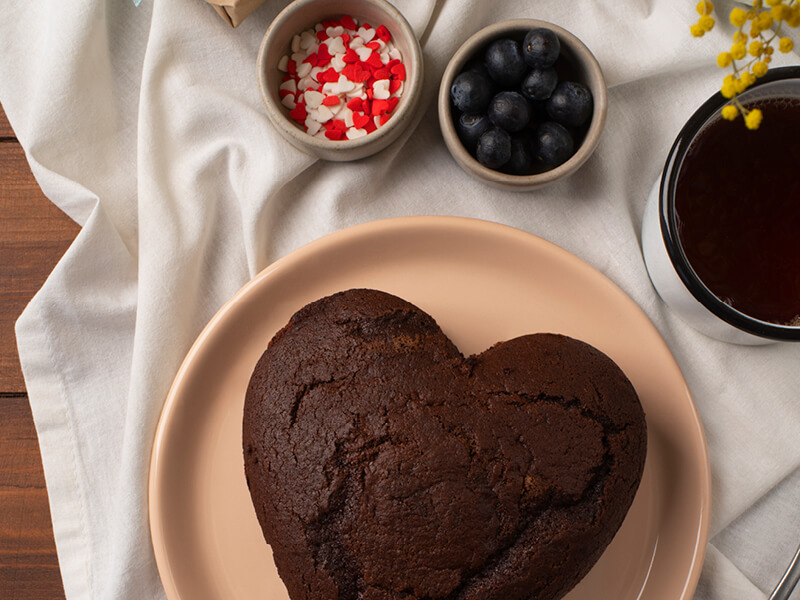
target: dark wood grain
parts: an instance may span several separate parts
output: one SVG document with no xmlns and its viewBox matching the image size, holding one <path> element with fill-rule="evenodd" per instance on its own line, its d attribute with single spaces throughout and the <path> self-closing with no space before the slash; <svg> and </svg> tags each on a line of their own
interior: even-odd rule
<svg viewBox="0 0 800 600">
<path fill-rule="evenodd" d="M 25 392 L 24 384 L 19 364 L 14 334 L 14 323 L 30 299 L 41 286 L 55 265 L 78 233 L 79 227 L 44 196 L 30 171 L 22 149 L 18 143 L 2 142 L 0 146 L 0 261 L 0 291 L 2 298 L 0 309 L 0 367 L 1 392 Z"/>
<path fill-rule="evenodd" d="M 9 123 L 4 111 L 0 105 L 0 140 L 10 138 L 15 138 L 15 134 Z"/>
<path fill-rule="evenodd" d="M 0 248 L 0 391 L 0 600 L 58 600 L 64 598 L 38 441 L 19 364 L 13 326 L 17 318 L 79 231 L 79 227 L 45 198 L 29 169 L 24 154 L 0 106 Z"/>
<path fill-rule="evenodd" d="M 63 590 L 52 530 L 48 500 L 37 439 L 27 397 L 22 395 L 0 397 L 2 416 L 0 420 L 0 516 L 0 598 L 9 600 L 46 599 L 65 598 Z"/>
</svg>

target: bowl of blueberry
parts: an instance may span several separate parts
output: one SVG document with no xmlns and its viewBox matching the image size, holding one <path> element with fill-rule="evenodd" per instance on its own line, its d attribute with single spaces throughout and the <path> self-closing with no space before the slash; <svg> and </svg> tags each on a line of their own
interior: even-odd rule
<svg viewBox="0 0 800 600">
<path fill-rule="evenodd" d="M 589 157 L 597 145 L 605 120 L 607 104 L 607 92 L 602 70 L 590 50 L 573 34 L 554 24 L 533 19 L 517 19 L 494 24 L 481 30 L 468 39 L 453 56 L 444 73 L 439 93 L 438 106 L 441 130 L 448 149 L 462 168 L 478 179 L 500 188 L 521 191 L 536 189 L 562 179 L 577 170 Z"/>
</svg>

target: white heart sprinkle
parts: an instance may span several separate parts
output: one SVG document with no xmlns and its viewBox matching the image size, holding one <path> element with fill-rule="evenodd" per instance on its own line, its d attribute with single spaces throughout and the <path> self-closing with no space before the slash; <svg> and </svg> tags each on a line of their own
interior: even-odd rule
<svg viewBox="0 0 800 600">
<path fill-rule="evenodd" d="M 315 109 L 309 109 L 307 115 L 311 118 L 323 124 L 333 118 L 333 114 L 326 106 L 322 105 Z"/>
<path fill-rule="evenodd" d="M 292 110 L 296 107 L 295 96 L 290 93 L 282 98 L 281 103 L 286 107 L 291 110 Z"/>
<path fill-rule="evenodd" d="M 364 89 L 364 84 L 360 82 L 355 85 L 354 89 L 346 94 L 348 98 L 359 97 L 363 99 L 367 99 L 367 95 Z"/>
<path fill-rule="evenodd" d="M 360 61 L 364 61 L 368 60 L 371 55 L 373 51 L 372 49 L 364 46 L 365 47 L 360 47 L 355 50 L 358 56 Z"/>
<path fill-rule="evenodd" d="M 389 52 L 385 51 L 380 53 L 380 57 L 381 61 L 385 66 L 391 60 L 389 56 Z"/>
<path fill-rule="evenodd" d="M 345 31 L 344 26 L 337 26 L 335 27 L 329 27 L 325 30 L 329 37 L 333 38 L 334 37 L 341 36 Z"/>
<path fill-rule="evenodd" d="M 389 56 L 391 60 L 402 60 L 402 56 L 399 50 L 395 47 L 396 48 L 392 48 L 389 52 Z"/>
<path fill-rule="evenodd" d="M 333 84 L 334 93 L 338 95 L 338 94 L 347 93 L 354 90 L 357 84 L 347 79 L 345 75 L 340 75 L 338 81 Z"/>
<path fill-rule="evenodd" d="M 297 89 L 300 91 L 304 91 L 310 88 L 315 88 L 318 84 L 310 76 L 300 79 L 297 85 Z"/>
<path fill-rule="evenodd" d="M 393 98 L 394 97 L 398 97 L 402 95 L 404 84 L 402 81 L 399 86 L 395 92 L 391 94 Z"/>
<path fill-rule="evenodd" d="M 300 44 L 301 40 L 300 35 L 295 35 L 292 40 L 291 45 L 291 49 L 292 53 L 296 53 L 300 51 L 301 47 Z"/>
<path fill-rule="evenodd" d="M 343 59 L 344 55 L 343 53 L 337 53 L 331 60 L 331 65 L 337 72 L 341 72 L 346 66 L 346 64 Z"/>
<path fill-rule="evenodd" d="M 294 79 L 290 79 L 280 84 L 279 90 L 287 90 L 293 93 L 297 91 L 296 81 Z"/>
<path fill-rule="evenodd" d="M 374 37 L 376 33 L 374 29 L 367 29 L 361 26 L 358 30 L 358 34 L 364 41 L 366 43 L 370 42 Z"/>
<path fill-rule="evenodd" d="M 291 60 L 292 60 L 299 66 L 308 56 L 306 53 L 302 52 L 296 52 L 291 55 Z"/>
<path fill-rule="evenodd" d="M 318 108 L 321 104 L 325 96 L 321 93 L 313 90 L 306 90 L 304 93 L 305 102 L 308 108 Z"/>
<path fill-rule="evenodd" d="M 346 137 L 351 140 L 363 137 L 367 135 L 367 131 L 364 129 L 360 129 L 353 127 L 349 127 L 346 132 Z"/>
<path fill-rule="evenodd" d="M 288 55 L 284 55 L 279 61 L 278 66 L 278 70 L 284 72 L 288 72 L 288 65 L 289 57 Z"/>
<path fill-rule="evenodd" d="M 316 44 L 317 40 L 316 36 L 312 32 L 308 31 L 304 31 L 300 37 L 300 49 L 307 50 Z"/>
<path fill-rule="evenodd" d="M 321 31 L 326 28 L 321 24 L 323 23 L 318 23 L 314 26 L 314 30 L 317 32 Z"/>
<path fill-rule="evenodd" d="M 353 127 L 354 124 L 353 119 L 353 111 L 344 104 L 342 110 L 336 115 L 339 119 L 343 120 L 347 127 Z"/>
<path fill-rule="evenodd" d="M 322 124 L 312 118 L 308 118 L 305 120 L 305 124 L 308 134 L 313 136 L 322 128 Z"/>
<path fill-rule="evenodd" d="M 325 70 L 319 67 L 313 67 L 308 76 L 313 79 L 313 80 L 318 82 L 318 77 L 319 73 Z"/>
<path fill-rule="evenodd" d="M 388 79 L 382 79 L 374 82 L 372 87 L 373 91 L 373 98 L 378 99 L 384 100 L 390 98 L 389 83 L 390 83 Z"/>
<path fill-rule="evenodd" d="M 363 39 L 359 37 L 355 36 L 351 41 L 350 44 L 350 48 L 354 49 L 354 50 L 360 47 L 363 47 L 365 43 Z"/>
<path fill-rule="evenodd" d="M 297 66 L 297 76 L 302 79 L 303 78 L 308 77 L 312 69 L 312 65 L 309 63 L 298 63 Z"/>
<path fill-rule="evenodd" d="M 346 52 L 346 48 L 344 42 L 341 37 L 332 37 L 327 39 L 324 43 L 326 43 L 328 47 L 329 53 L 330 55 L 342 54 Z"/>
</svg>

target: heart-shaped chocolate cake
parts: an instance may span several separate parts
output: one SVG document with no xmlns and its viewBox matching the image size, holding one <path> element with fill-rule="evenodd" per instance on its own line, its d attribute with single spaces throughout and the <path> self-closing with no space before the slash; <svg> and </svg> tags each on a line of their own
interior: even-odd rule
<svg viewBox="0 0 800 600">
<path fill-rule="evenodd" d="M 243 444 L 246 474 L 257 517 L 292 600 L 551 600 L 563 596 L 587 573 L 611 541 L 629 509 L 641 477 L 646 455 L 646 427 L 643 411 L 630 381 L 610 358 L 583 342 L 555 334 L 532 334 L 501 343 L 466 359 L 427 313 L 400 298 L 375 290 L 349 290 L 318 300 L 301 309 L 272 340 L 256 366 L 247 391 L 243 425 Z"/>
</svg>

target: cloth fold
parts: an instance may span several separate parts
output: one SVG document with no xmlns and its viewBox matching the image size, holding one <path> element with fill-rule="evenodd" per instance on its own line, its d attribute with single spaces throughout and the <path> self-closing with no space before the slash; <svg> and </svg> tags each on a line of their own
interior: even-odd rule
<svg viewBox="0 0 800 600">
<path fill-rule="evenodd" d="M 263 32 L 286 1 L 267 0 L 236 29 L 225 27 L 209 4 L 195 0 L 133 3 L 84 0 L 73 2 L 11 0 L 9 18 L 0 23 L 0 99 L 45 195 L 83 226 L 81 233 L 17 323 L 17 340 L 40 444 L 67 599 L 163 599 L 150 543 L 147 510 L 147 477 L 153 433 L 170 383 L 191 343 L 216 310 L 252 276 L 281 256 L 318 237 L 356 223 L 399 215 L 446 214 L 483 218 L 511 225 L 548 239 L 590 263 L 622 287 L 649 315 L 676 356 L 695 398 L 706 429 L 714 479 L 711 549 L 696 598 L 703 600 L 763 600 L 800 539 L 796 509 L 800 495 L 800 403 L 800 346 L 737 347 L 711 340 L 689 328 L 662 304 L 649 282 L 639 246 L 644 201 L 684 120 L 722 83 L 715 55 L 730 44 L 731 28 L 722 23 L 699 41 L 690 37 L 695 3 L 669 0 L 569 1 L 396 0 L 424 42 L 425 92 L 417 122 L 395 145 L 368 159 L 342 165 L 317 161 L 286 144 L 269 125 L 258 95 L 254 63 Z M 435 101 L 440 78 L 450 56 L 469 35 L 492 22 L 521 16 L 555 22 L 579 36 L 597 56 L 609 84 L 609 114 L 599 148 L 577 174 L 544 190 L 521 194 L 493 190 L 470 179 L 450 157 L 439 133 Z"/>
</svg>

